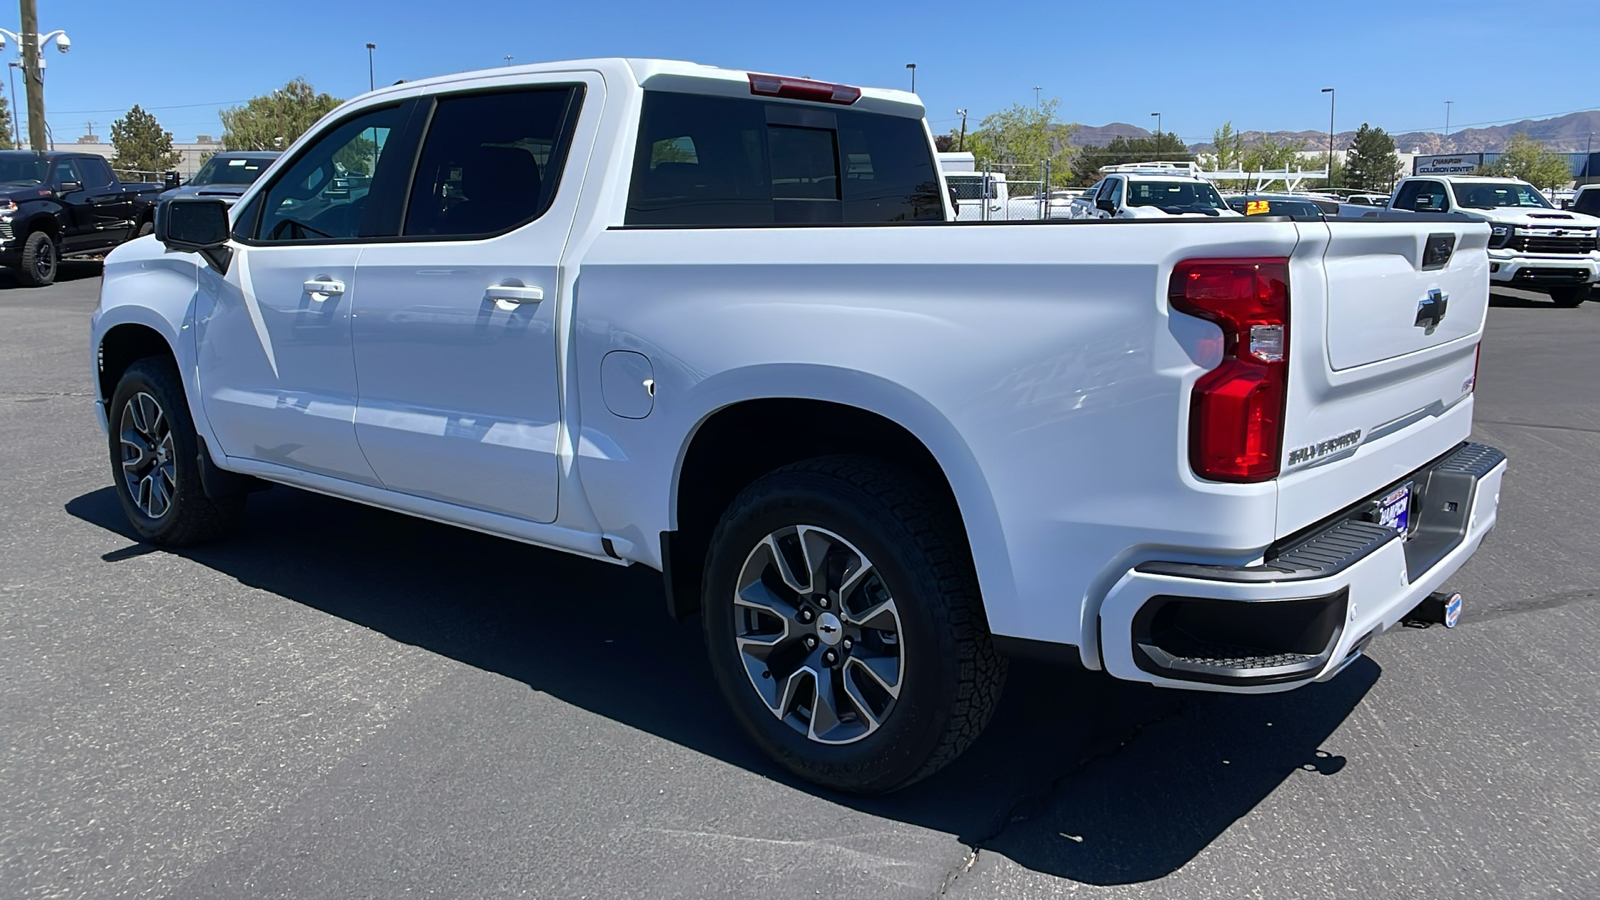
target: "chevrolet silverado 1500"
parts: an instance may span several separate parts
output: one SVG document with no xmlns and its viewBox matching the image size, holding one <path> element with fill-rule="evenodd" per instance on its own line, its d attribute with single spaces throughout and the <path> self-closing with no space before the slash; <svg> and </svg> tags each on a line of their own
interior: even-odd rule
<svg viewBox="0 0 1600 900">
<path fill-rule="evenodd" d="M 1470 442 L 1477 349 L 1487 311 L 1487 225 L 1448 215 L 1329 221 L 1265 216 L 994 224 L 954 222 L 920 103 L 912 94 L 653 60 L 596 60 L 499 69 L 390 86 L 347 103 L 302 137 L 236 204 L 182 197 L 162 205 L 155 234 L 111 253 L 91 333 L 92 375 L 116 488 L 132 526 L 151 543 L 181 546 L 225 533 L 261 482 L 281 483 L 610 562 L 662 569 L 670 614 L 701 615 L 713 670 L 737 718 L 762 749 L 804 778 L 853 792 L 893 790 L 937 770 L 967 747 L 989 718 L 1012 655 L 1060 659 L 1162 687 L 1241 692 L 1281 691 L 1333 677 L 1378 635 L 1418 609 L 1445 607 L 1439 592 L 1495 522 L 1504 455 Z M 367 191 L 331 197 L 325 189 L 348 157 L 370 161 Z"/>
</svg>

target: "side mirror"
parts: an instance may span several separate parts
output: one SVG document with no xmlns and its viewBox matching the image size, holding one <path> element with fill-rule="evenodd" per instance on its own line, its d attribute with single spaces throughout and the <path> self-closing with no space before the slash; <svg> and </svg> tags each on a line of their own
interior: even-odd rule
<svg viewBox="0 0 1600 900">
<path fill-rule="evenodd" d="M 1095 201 L 1096 208 L 1107 213 L 1115 214 L 1116 209 L 1112 202 L 1109 198 L 1097 198 Z"/>
<path fill-rule="evenodd" d="M 163 186 L 168 189 L 175 188 L 180 186 L 180 177 L 176 171 L 166 171 L 163 176 Z"/>
<path fill-rule="evenodd" d="M 230 236 L 229 208 L 223 200 L 195 197 L 177 197 L 163 202 L 156 208 L 154 236 L 170 250 L 201 253 L 217 270 L 225 272 L 231 259 L 231 251 L 227 246 Z"/>
<path fill-rule="evenodd" d="M 82 183 L 75 181 L 66 181 L 61 183 L 57 192 L 62 195 L 74 193 L 83 190 Z"/>
<path fill-rule="evenodd" d="M 960 207 L 958 190 L 955 185 L 947 185 L 950 202 L 952 210 L 959 212 Z"/>
</svg>

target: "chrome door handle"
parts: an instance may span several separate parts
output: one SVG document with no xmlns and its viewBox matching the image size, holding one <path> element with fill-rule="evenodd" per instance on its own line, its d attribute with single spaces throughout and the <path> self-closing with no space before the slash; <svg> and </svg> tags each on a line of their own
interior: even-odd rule
<svg viewBox="0 0 1600 900">
<path fill-rule="evenodd" d="M 343 281 L 332 279 L 316 279 L 303 282 L 303 290 L 307 293 L 312 295 L 314 299 L 323 299 L 328 295 L 342 295 L 345 291 L 345 285 Z M 325 295 L 320 298 L 316 295 Z"/>
<path fill-rule="evenodd" d="M 533 286 L 515 285 L 503 285 L 492 285 L 486 288 L 484 298 L 486 302 L 493 301 L 498 309 L 509 312 L 513 311 L 523 304 L 531 304 L 541 302 L 543 298 L 542 288 Z"/>
</svg>

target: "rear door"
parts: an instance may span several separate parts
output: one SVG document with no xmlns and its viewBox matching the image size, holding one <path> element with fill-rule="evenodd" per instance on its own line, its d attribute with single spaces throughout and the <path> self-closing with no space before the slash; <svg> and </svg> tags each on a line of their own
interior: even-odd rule
<svg viewBox="0 0 1600 900">
<path fill-rule="evenodd" d="M 368 247 L 358 264 L 354 340 L 359 396 L 355 428 L 362 450 L 386 489 L 540 523 L 556 519 L 560 414 L 557 320 L 561 302 L 561 263 L 604 96 L 604 84 L 595 73 L 575 73 L 544 85 L 517 84 L 493 90 L 441 95 L 436 100 L 418 161 L 399 238 Z"/>
</svg>

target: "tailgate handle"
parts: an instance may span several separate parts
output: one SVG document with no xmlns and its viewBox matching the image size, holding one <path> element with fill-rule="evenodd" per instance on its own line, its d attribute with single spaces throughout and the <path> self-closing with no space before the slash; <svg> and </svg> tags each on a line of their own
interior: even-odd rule
<svg viewBox="0 0 1600 900">
<path fill-rule="evenodd" d="M 1456 241 L 1456 235 L 1452 233 L 1437 233 L 1429 235 L 1426 241 L 1421 267 L 1424 271 L 1444 268 L 1451 259 Z"/>
<path fill-rule="evenodd" d="M 1438 289 L 1431 289 L 1426 298 L 1419 303 L 1418 310 L 1415 321 L 1415 326 L 1425 328 L 1425 333 L 1431 335 L 1446 315 L 1448 307 L 1448 294 Z"/>
</svg>

